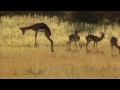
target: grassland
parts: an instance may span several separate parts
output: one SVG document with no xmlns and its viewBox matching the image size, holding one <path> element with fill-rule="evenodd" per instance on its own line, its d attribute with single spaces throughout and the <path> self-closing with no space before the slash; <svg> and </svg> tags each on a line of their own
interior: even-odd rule
<svg viewBox="0 0 120 90">
<path fill-rule="evenodd" d="M 77 23 L 72 23 L 65 21 L 59 20 L 56 16 L 51 18 L 47 16 L 39 16 L 35 15 L 34 17 L 30 16 L 16 16 L 12 17 L 6 16 L 2 16 L 0 19 L 0 78 L 11 79 L 17 79 L 15 78 L 24 79 L 56 79 L 104 79 L 102 78 L 109 79 L 120 78 L 120 56 L 118 53 L 118 49 L 115 55 L 114 53 L 114 56 L 111 52 L 110 41 L 111 36 L 116 36 L 118 39 L 118 43 L 120 46 L 120 27 L 117 25 L 114 26 L 114 29 L 110 26 L 107 27 L 105 38 L 100 42 L 98 44 L 99 51 L 98 52 L 95 48 L 93 51 L 93 43 L 90 43 L 89 48 L 91 52 L 87 54 L 85 47 L 86 42 L 85 37 L 88 33 L 89 32 L 84 31 L 83 32 L 81 27 L 82 27 L 80 23 L 76 22 Z M 23 37 L 21 30 L 20 32 L 19 28 L 22 27 L 31 25 L 35 23 L 41 23 L 39 22 L 43 22 L 47 24 L 50 28 L 52 32 L 52 34 L 51 38 L 53 39 L 55 52 L 53 54 L 50 50 L 50 43 L 46 38 L 43 33 L 39 33 L 38 36 L 37 41 L 39 45 L 37 48 L 34 45 L 34 34 L 36 33 L 31 30 L 27 31 Z M 73 42 L 72 46 L 72 51 L 68 51 L 66 45 L 67 40 L 68 42 L 68 35 L 70 35 L 76 29 L 74 28 L 80 29 L 82 32 L 79 33 L 79 34 L 81 38 L 81 48 L 78 48 L 77 52 L 75 52 L 75 46 Z M 101 27 L 96 27 L 94 33 L 96 35 L 100 38 L 100 31 L 104 31 L 104 29 L 101 25 Z M 86 25 L 87 28 L 90 25 Z"/>
</svg>

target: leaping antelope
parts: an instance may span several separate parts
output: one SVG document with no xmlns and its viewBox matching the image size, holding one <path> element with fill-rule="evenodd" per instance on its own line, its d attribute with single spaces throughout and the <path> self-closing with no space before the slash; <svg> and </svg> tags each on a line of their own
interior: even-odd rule
<svg viewBox="0 0 120 90">
<path fill-rule="evenodd" d="M 101 36 L 102 37 L 98 37 L 94 35 L 90 35 L 86 36 L 87 43 L 86 44 L 86 50 L 88 50 L 87 47 L 90 42 L 93 41 L 94 43 L 93 50 L 96 44 L 97 50 L 98 50 L 97 42 L 99 42 L 104 38 L 106 33 L 105 34 L 105 30 L 104 32 L 100 32 L 102 33 Z"/>
<path fill-rule="evenodd" d="M 74 34 L 69 35 L 69 41 L 67 43 L 67 48 L 69 44 L 69 48 L 71 51 L 71 45 L 74 40 L 76 48 L 77 51 L 77 45 L 76 43 L 78 40 L 79 44 L 80 47 L 80 35 L 79 37 L 78 32 L 79 31 L 75 30 Z"/>
<path fill-rule="evenodd" d="M 114 48 L 112 47 L 115 47 L 115 52 L 116 50 L 116 46 L 118 48 L 119 52 L 120 55 L 120 46 L 118 46 L 118 39 L 115 37 L 111 37 L 110 41 L 111 47 L 111 51 L 112 49 L 114 53 Z"/>
<path fill-rule="evenodd" d="M 31 29 L 31 30 L 35 31 L 35 45 L 37 48 L 38 43 L 37 45 L 37 36 L 38 32 L 44 32 L 45 34 L 45 35 L 50 42 L 51 44 L 51 51 L 54 52 L 53 45 L 53 41 L 50 37 L 51 35 L 51 31 L 49 27 L 44 23 L 38 23 L 34 24 L 30 26 L 24 27 L 20 27 L 21 30 L 23 35 L 24 35 L 26 31 Z"/>
</svg>

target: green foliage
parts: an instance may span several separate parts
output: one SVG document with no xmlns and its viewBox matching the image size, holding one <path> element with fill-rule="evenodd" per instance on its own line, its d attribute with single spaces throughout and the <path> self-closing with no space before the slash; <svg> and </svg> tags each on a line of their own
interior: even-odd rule
<svg viewBox="0 0 120 90">
<path fill-rule="evenodd" d="M 0 16 L 8 15 L 10 16 L 19 15 L 23 15 L 21 16 L 25 15 L 29 15 L 34 16 L 36 13 L 36 15 L 40 15 L 52 17 L 57 16 L 60 20 L 74 22 L 78 21 L 79 22 L 83 23 L 96 24 L 111 24 L 120 23 L 120 11 L 0 11 Z"/>
</svg>

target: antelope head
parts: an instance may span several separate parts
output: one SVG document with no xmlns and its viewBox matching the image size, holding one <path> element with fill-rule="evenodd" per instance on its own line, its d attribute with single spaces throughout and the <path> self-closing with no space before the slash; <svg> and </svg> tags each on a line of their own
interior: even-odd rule
<svg viewBox="0 0 120 90">
<path fill-rule="evenodd" d="M 103 38 L 105 38 L 106 31 L 105 33 L 105 30 L 103 33 L 102 31 L 100 32 Z"/>
<path fill-rule="evenodd" d="M 20 27 L 20 31 L 21 30 L 23 35 L 24 35 L 26 30 L 25 29 Z"/>
</svg>

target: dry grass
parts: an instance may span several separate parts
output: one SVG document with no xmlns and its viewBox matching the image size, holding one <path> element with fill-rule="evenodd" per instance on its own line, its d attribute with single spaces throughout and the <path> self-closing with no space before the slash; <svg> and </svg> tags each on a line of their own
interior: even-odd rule
<svg viewBox="0 0 120 90">
<path fill-rule="evenodd" d="M 120 56 L 117 51 L 115 55 L 111 54 L 110 42 L 110 36 L 114 36 L 118 37 L 118 43 L 120 46 L 120 28 L 116 25 L 114 29 L 114 31 L 110 25 L 107 29 L 105 38 L 98 44 L 99 51 L 95 50 L 93 50 L 93 43 L 90 43 L 89 47 L 90 51 L 88 54 L 85 49 L 85 42 L 86 44 L 85 36 L 88 34 L 85 32 L 79 33 L 79 34 L 81 38 L 81 42 L 82 48 L 78 48 L 77 52 L 75 52 L 75 47 L 73 43 L 72 47 L 72 51 L 68 51 L 66 45 L 67 40 L 68 42 L 68 35 L 72 33 L 73 30 L 74 32 L 75 27 L 80 28 L 78 23 L 71 24 L 68 22 L 59 21 L 57 17 L 50 18 L 47 16 L 45 17 L 41 16 L 37 16 L 35 15 L 34 17 L 28 16 L 15 16 L 10 18 L 9 16 L 1 17 L 0 24 L 0 78 L 21 78 L 30 79 L 28 78 L 42 79 L 46 78 L 53 79 L 59 78 L 72 79 L 87 79 L 91 78 L 94 79 L 98 79 L 107 78 L 105 79 L 114 78 L 120 78 Z M 51 54 L 50 48 L 50 44 L 48 40 L 44 37 L 44 33 L 40 33 L 39 32 L 37 41 L 39 45 L 37 48 L 34 45 L 34 35 L 35 33 L 31 30 L 26 32 L 25 36 L 24 37 L 19 29 L 19 27 L 28 26 L 38 22 L 42 22 L 47 23 L 51 30 L 52 30 L 52 34 L 51 38 L 53 39 L 54 43 L 55 52 Z M 94 33 L 96 34 L 94 35 L 100 36 L 99 32 L 104 30 L 103 27 L 98 27 Z"/>
</svg>

